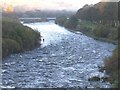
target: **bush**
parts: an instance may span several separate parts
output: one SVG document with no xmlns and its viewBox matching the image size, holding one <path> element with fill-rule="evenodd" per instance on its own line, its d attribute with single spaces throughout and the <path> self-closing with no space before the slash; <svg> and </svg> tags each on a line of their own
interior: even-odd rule
<svg viewBox="0 0 120 90">
<path fill-rule="evenodd" d="M 95 36 L 104 38 L 108 38 L 107 37 L 110 31 L 109 28 L 103 25 L 97 25 L 97 26 L 93 31 L 95 35 Z"/>
<path fill-rule="evenodd" d="M 2 43 L 2 47 L 3 51 L 2 49 L 3 57 L 5 57 L 9 55 L 9 54 L 16 53 L 21 51 L 30 50 L 34 48 L 39 45 L 40 37 L 40 33 L 36 31 L 35 31 L 30 28 L 26 26 L 23 26 L 20 22 L 18 23 L 19 22 L 14 22 L 14 20 L 12 21 L 13 20 L 9 21 L 8 19 L 8 22 L 5 18 L 5 21 L 3 18 L 2 23 L 2 40 L 3 38 Z"/>
<path fill-rule="evenodd" d="M 21 47 L 18 42 L 14 41 L 16 40 L 8 39 L 3 39 L 2 42 L 2 48 L 3 54 L 2 52 L 3 56 L 4 57 L 10 54 L 11 53 L 20 52 L 21 48 Z"/>
<path fill-rule="evenodd" d="M 114 86 L 118 86 L 120 82 L 119 76 L 120 72 L 120 67 L 119 69 L 120 61 L 120 57 L 118 56 L 120 53 L 120 52 L 117 51 L 120 51 L 120 48 L 116 48 L 118 49 L 115 49 L 112 56 L 108 58 L 107 59 L 105 62 L 105 69 L 108 74 L 110 74 L 110 79 L 109 77 L 110 82 L 114 84 Z"/>
<path fill-rule="evenodd" d="M 88 81 L 100 81 L 100 77 L 99 76 L 96 76 L 89 78 Z"/>
<path fill-rule="evenodd" d="M 64 17 L 60 16 L 62 17 L 57 17 L 55 21 L 55 23 L 61 25 L 59 26 L 64 26 L 66 21 L 67 21 L 67 17 L 62 16 Z"/>
<path fill-rule="evenodd" d="M 74 15 L 70 17 L 66 22 L 64 26 L 67 28 L 73 29 L 76 28 L 76 27 L 78 23 L 78 18 L 77 20 L 76 15 L 75 17 Z"/>
<path fill-rule="evenodd" d="M 107 58 L 107 60 L 105 62 L 105 69 L 108 70 L 106 71 L 110 73 L 111 71 L 112 73 L 118 71 L 118 49 L 114 49 L 116 50 L 114 51 L 112 56 Z"/>
</svg>

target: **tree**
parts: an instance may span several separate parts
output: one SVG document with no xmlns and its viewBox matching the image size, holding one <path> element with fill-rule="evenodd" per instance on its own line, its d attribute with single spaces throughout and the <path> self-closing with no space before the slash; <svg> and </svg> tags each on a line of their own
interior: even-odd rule
<svg viewBox="0 0 120 90">
<path fill-rule="evenodd" d="M 72 16 L 66 21 L 65 26 L 67 28 L 73 29 L 76 28 L 77 24 L 78 24 L 78 20 L 76 16 L 74 15 Z"/>
<path fill-rule="evenodd" d="M 18 21 L 17 21 L 16 17 L 15 19 L 10 17 L 9 17 L 8 13 L 7 15 L 4 13 L 5 14 L 3 19 L 2 20 L 2 47 L 3 51 L 2 49 L 3 53 L 2 51 L 3 58 L 9 55 L 10 54 L 19 52 L 27 50 L 30 50 L 34 48 L 39 45 L 39 43 L 41 36 L 40 38 L 40 33 L 36 31 L 35 31 L 30 28 L 26 26 L 24 26 Z"/>
<path fill-rule="evenodd" d="M 63 16 L 59 17 L 57 17 L 55 21 L 55 23 L 61 25 L 59 26 L 64 26 L 66 21 L 67 21 L 67 17 Z"/>
<path fill-rule="evenodd" d="M 105 38 L 107 37 L 110 31 L 108 28 L 103 25 L 96 25 L 98 26 L 94 29 L 93 33 L 94 31 L 95 36 Z"/>
</svg>

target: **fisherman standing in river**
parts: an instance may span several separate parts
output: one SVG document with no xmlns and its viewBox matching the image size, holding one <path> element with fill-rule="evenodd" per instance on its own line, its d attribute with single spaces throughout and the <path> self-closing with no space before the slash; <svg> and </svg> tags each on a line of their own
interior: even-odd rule
<svg viewBox="0 0 120 90">
<path fill-rule="evenodd" d="M 43 41 L 44 43 L 44 39 L 43 37 Z"/>
<path fill-rule="evenodd" d="M 41 35 L 41 43 L 45 42 L 44 41 L 44 39 Z"/>
</svg>

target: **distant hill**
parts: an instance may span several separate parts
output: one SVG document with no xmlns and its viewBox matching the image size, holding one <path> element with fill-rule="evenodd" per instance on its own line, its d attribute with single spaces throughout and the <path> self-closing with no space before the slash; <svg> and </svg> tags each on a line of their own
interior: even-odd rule
<svg viewBox="0 0 120 90">
<path fill-rule="evenodd" d="M 66 16 L 68 17 L 76 13 L 72 11 L 61 10 L 63 11 L 59 10 L 54 10 L 56 11 L 52 10 L 34 10 L 32 11 L 28 11 L 21 13 L 23 12 L 16 12 L 16 14 L 20 17 L 24 17 L 22 18 L 28 17 L 26 18 L 30 17 L 34 18 L 35 17 L 43 17 L 44 18 L 49 17 L 53 17 Z"/>
<path fill-rule="evenodd" d="M 92 5 L 87 5 L 87 4 L 78 10 L 75 15 L 71 16 L 68 20 L 66 17 L 62 17 L 56 18 L 55 23 L 63 26 L 70 29 L 79 31 L 89 36 L 91 36 L 95 38 L 99 38 L 101 40 L 110 42 L 115 43 L 116 43 L 118 39 L 118 34 L 117 36 L 118 31 L 117 29 L 119 25 L 118 16 L 118 2 L 99 2 L 99 3 Z"/>
</svg>

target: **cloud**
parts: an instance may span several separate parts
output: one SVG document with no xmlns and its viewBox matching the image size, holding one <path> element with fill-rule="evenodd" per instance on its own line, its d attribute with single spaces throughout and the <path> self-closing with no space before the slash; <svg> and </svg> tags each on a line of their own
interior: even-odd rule
<svg viewBox="0 0 120 90">
<path fill-rule="evenodd" d="M 12 5 L 14 7 L 22 6 L 22 7 L 30 9 L 51 9 L 55 10 L 56 9 L 60 10 L 64 9 L 69 10 L 77 10 L 86 4 L 94 4 L 99 2 L 100 1 L 102 0 L 0 0 L 0 1 L 10 4 L 8 5 Z"/>
<path fill-rule="evenodd" d="M 105 0 L 103 1 L 110 2 L 119 2 L 120 0 Z"/>
<path fill-rule="evenodd" d="M 60 5 L 58 6 L 67 7 L 72 7 L 74 5 L 67 3 L 66 3 L 62 1 L 63 2 L 57 2 L 56 4 Z"/>
</svg>

